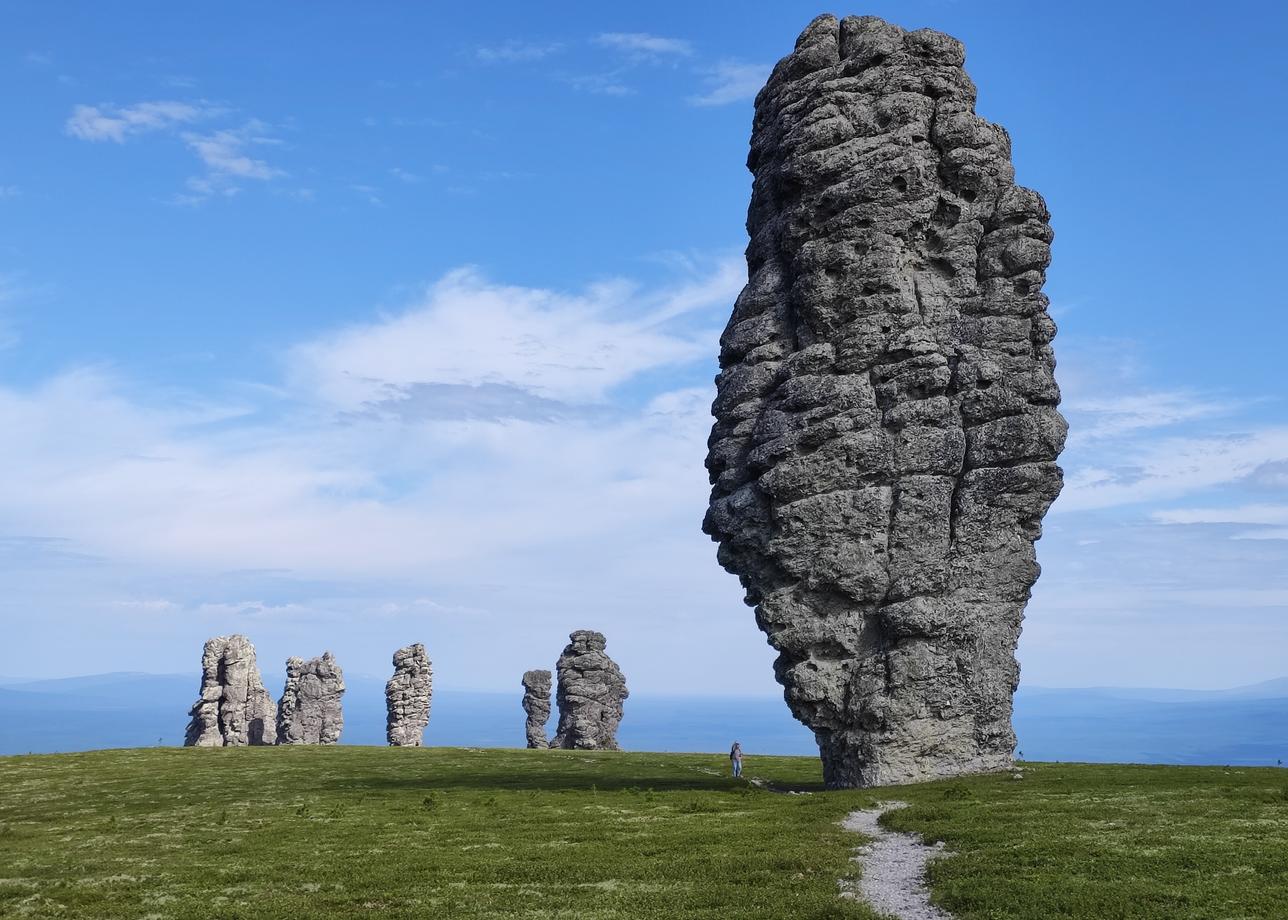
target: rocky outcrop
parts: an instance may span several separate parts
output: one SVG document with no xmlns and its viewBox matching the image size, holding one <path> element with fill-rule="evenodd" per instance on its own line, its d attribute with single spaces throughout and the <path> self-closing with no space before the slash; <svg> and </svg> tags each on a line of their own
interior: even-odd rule
<svg viewBox="0 0 1288 920">
<path fill-rule="evenodd" d="M 524 692 L 522 706 L 527 715 L 525 729 L 528 749 L 543 749 L 549 746 L 546 730 L 546 726 L 552 711 L 551 700 L 552 675 L 549 670 L 528 670 L 522 677 Z"/>
<path fill-rule="evenodd" d="M 599 750 L 619 750 L 616 733 L 623 715 L 623 701 L 629 696 L 620 667 L 605 653 L 606 639 L 602 633 L 586 630 L 571 632 L 570 641 L 557 661 L 559 721 L 555 738 L 549 743 L 552 748 Z"/>
<path fill-rule="evenodd" d="M 713 490 L 704 530 L 720 542 L 719 561 L 741 579 L 759 624 L 779 653 L 775 671 L 794 715 L 814 730 L 831 787 L 896 783 L 1006 767 L 1015 745 L 1010 708 L 1019 673 L 1014 654 L 1026 601 L 1039 572 L 1032 543 L 1063 479 L 1055 461 L 1065 441 L 1051 343 L 1056 331 L 1041 292 L 1053 237 L 1042 196 L 1015 184 L 1007 132 L 974 114 L 975 88 L 964 71 L 962 43 L 932 30 L 908 32 L 874 17 L 823 17 L 810 24 L 758 96 L 748 165 L 754 177 L 749 219 L 748 278 L 723 337 L 708 461 Z"/>
<path fill-rule="evenodd" d="M 203 649 L 200 697 L 190 711 L 191 719 L 186 731 L 185 746 L 273 745 L 276 739 L 276 708 L 270 695 L 263 685 L 253 644 L 243 634 L 210 638 Z"/>
<path fill-rule="evenodd" d="M 342 697 L 345 691 L 342 671 L 331 652 L 327 650 L 322 657 L 305 660 L 298 657 L 288 658 L 286 665 L 287 671 L 284 691 L 277 708 L 277 744 L 337 744 L 343 728 Z"/>
<path fill-rule="evenodd" d="M 387 739 L 390 746 L 422 746 L 423 734 L 429 720 L 432 695 L 432 679 L 431 664 L 423 644 L 417 643 L 397 650 L 393 656 L 394 674 L 386 685 L 387 725 Z"/>
</svg>

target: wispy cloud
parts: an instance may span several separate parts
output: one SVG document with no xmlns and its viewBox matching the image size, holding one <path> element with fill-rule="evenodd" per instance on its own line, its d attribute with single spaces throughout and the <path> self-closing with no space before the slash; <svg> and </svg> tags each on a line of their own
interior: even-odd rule
<svg viewBox="0 0 1288 920">
<path fill-rule="evenodd" d="M 486 63 L 522 63 L 542 60 L 560 52 L 565 46 L 558 42 L 535 42 L 512 39 L 495 46 L 480 46 L 474 49 L 475 58 Z"/>
<path fill-rule="evenodd" d="M 627 53 L 634 56 L 660 59 L 692 56 L 694 52 L 692 44 L 686 40 L 638 32 L 629 33 L 613 32 L 599 34 L 592 40 L 598 45 Z"/>
<path fill-rule="evenodd" d="M 614 71 L 606 73 L 574 75 L 562 77 L 563 81 L 577 90 L 594 94 L 620 97 L 625 96 L 635 95 L 638 91 L 621 80 L 622 71 Z"/>
<path fill-rule="evenodd" d="M 253 118 L 239 125 L 201 131 L 189 129 L 195 123 L 224 117 L 230 113 L 226 108 L 203 102 L 153 101 L 124 107 L 108 105 L 76 105 L 64 126 L 70 136 L 87 141 L 123 144 L 134 136 L 156 133 L 178 138 L 202 165 L 203 172 L 186 180 L 184 192 L 174 196 L 175 203 L 198 204 L 214 196 L 231 196 L 237 194 L 245 181 L 267 182 L 287 175 L 286 171 L 267 162 L 257 151 L 281 144 L 271 134 L 269 126 Z"/>
<path fill-rule="evenodd" d="M 189 124 L 217 114 L 220 110 L 205 104 L 196 104 L 174 101 L 152 101 L 121 107 L 107 104 L 75 106 L 64 127 L 67 133 L 80 139 L 94 142 L 109 141 L 122 144 L 129 136 L 170 129 L 180 125 Z"/>
<path fill-rule="evenodd" d="M 691 105 L 703 107 L 725 105 L 754 98 L 766 81 L 771 69 L 769 65 L 746 63 L 735 61 L 723 61 L 704 71 L 705 91 L 689 97 L 688 101 Z"/>
<path fill-rule="evenodd" d="M 347 412 L 402 398 L 416 385 L 449 385 L 479 388 L 477 394 L 495 402 L 497 386 L 514 388 L 541 399 L 573 404 L 602 402 L 614 388 L 647 369 L 693 361 L 709 351 L 710 328 L 699 333 L 666 328 L 674 319 L 701 309 L 731 302 L 743 280 L 734 258 L 720 263 L 710 277 L 649 293 L 623 281 L 605 282 L 577 295 L 495 284 L 472 269 L 457 270 L 430 287 L 420 305 L 373 325 L 357 326 L 296 348 L 290 357 L 291 376 L 298 387 Z"/>
<path fill-rule="evenodd" d="M 14 198 L 20 196 L 20 190 L 18 186 L 14 185 L 0 185 L 0 200 Z"/>
<path fill-rule="evenodd" d="M 389 170 L 389 174 L 394 177 L 405 183 L 412 184 L 418 184 L 424 181 L 424 176 L 398 167 L 394 167 Z"/>
<path fill-rule="evenodd" d="M 188 132 L 182 133 L 182 139 L 206 168 L 205 174 L 188 180 L 188 189 L 199 199 L 216 194 L 230 194 L 239 189 L 241 180 L 267 181 L 286 175 L 285 171 L 272 166 L 262 159 L 252 156 L 249 151 L 266 146 L 274 146 L 281 142 L 266 135 L 264 125 L 256 120 L 235 129 L 226 129 L 207 134 Z"/>
</svg>

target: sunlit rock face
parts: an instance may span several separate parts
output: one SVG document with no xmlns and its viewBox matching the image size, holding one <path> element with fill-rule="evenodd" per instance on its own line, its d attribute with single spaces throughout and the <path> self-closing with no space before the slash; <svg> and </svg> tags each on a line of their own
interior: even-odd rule
<svg viewBox="0 0 1288 920">
<path fill-rule="evenodd" d="M 1041 292 L 1053 237 L 1042 196 L 1015 184 L 1006 130 L 974 115 L 975 88 L 964 71 L 962 43 L 930 29 L 908 32 L 875 17 L 820 17 L 810 24 L 757 97 L 749 163 L 754 178 L 749 217 L 748 278 L 723 337 L 708 461 L 713 490 L 704 530 L 720 543 L 719 561 L 740 578 L 760 625 L 779 654 L 775 670 L 793 714 L 816 733 L 828 785 L 842 787 L 906 782 L 1006 767 L 1015 746 L 1010 710 L 1019 672 L 1014 655 L 1026 602 L 1039 572 L 1034 550 L 1042 517 L 1062 487 L 1057 458 L 1065 439 L 1051 345 L 1056 330 Z"/>
<path fill-rule="evenodd" d="M 543 749 L 549 746 L 546 730 L 546 726 L 552 712 L 551 699 L 552 675 L 549 670 L 528 670 L 522 677 L 524 692 L 522 706 L 526 714 L 525 728 L 527 749 Z"/>
<path fill-rule="evenodd" d="M 277 707 L 277 743 L 282 744 L 337 744 L 343 728 L 342 699 L 345 689 L 342 671 L 331 652 L 327 650 L 322 657 L 305 660 L 298 657 L 290 657 L 286 663 L 287 675 L 283 694 Z"/>
<path fill-rule="evenodd" d="M 431 665 L 424 644 L 416 643 L 397 650 L 393 656 L 394 673 L 386 685 L 387 727 L 387 743 L 392 746 L 422 746 L 424 731 L 429 721 L 432 697 L 432 676 Z"/>
<path fill-rule="evenodd" d="M 212 637 L 204 644 L 200 696 L 190 711 L 191 719 L 186 731 L 185 746 L 273 745 L 276 740 L 276 705 L 263 685 L 253 645 L 245 635 Z"/>
<path fill-rule="evenodd" d="M 578 630 L 570 634 L 570 640 L 557 662 L 558 687 L 556 697 L 560 716 L 556 734 L 549 747 L 592 750 L 619 750 L 616 734 L 623 715 L 623 701 L 629 696 L 621 669 L 606 653 L 606 639 L 602 633 L 588 630 Z"/>
</svg>

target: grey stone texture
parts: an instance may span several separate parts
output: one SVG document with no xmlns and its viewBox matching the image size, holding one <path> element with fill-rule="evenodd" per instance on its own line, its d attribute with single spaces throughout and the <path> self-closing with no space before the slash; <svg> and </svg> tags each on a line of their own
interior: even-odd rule
<svg viewBox="0 0 1288 920">
<path fill-rule="evenodd" d="M 432 695 L 432 673 L 431 664 L 424 645 L 418 643 L 398 649 L 393 656 L 394 673 L 386 685 L 387 725 L 387 741 L 390 746 L 422 746 L 424 731 L 430 718 Z"/>
<path fill-rule="evenodd" d="M 556 696 L 559 713 L 559 720 L 555 737 L 549 742 L 552 748 L 595 750 L 619 750 L 616 733 L 623 716 L 623 701 L 629 696 L 624 677 L 619 667 L 606 653 L 606 639 L 602 633 L 588 630 L 579 630 L 570 633 L 570 643 L 566 646 L 557 662 L 558 683 Z"/>
<path fill-rule="evenodd" d="M 1010 712 L 1019 671 L 1014 654 L 1027 598 L 1039 572 L 1033 547 L 1044 514 L 1063 485 L 1057 457 L 1065 440 L 1051 344 L 1055 331 L 1042 290 L 1052 237 L 1046 205 L 1036 192 L 1015 185 L 1007 132 L 974 114 L 975 88 L 963 69 L 964 46 L 947 35 L 925 29 L 909 32 L 874 17 L 820 17 L 810 24 L 757 97 L 748 165 L 754 177 L 749 215 L 748 280 L 723 336 L 707 464 L 714 488 L 703 529 L 720 543 L 720 564 L 738 576 L 778 657 L 775 669 L 793 713 L 817 735 L 827 784 L 842 787 L 898 783 L 1007 767 L 1015 745 Z"/>
<path fill-rule="evenodd" d="M 527 715 L 525 727 L 527 747 L 531 749 L 544 749 L 550 745 L 547 737 L 546 726 L 552 711 L 551 699 L 552 673 L 548 670 L 528 670 L 522 677 L 524 692 L 522 706 Z"/>
<path fill-rule="evenodd" d="M 185 746 L 212 746 L 271 745 L 276 742 L 276 706 L 263 684 L 253 644 L 244 634 L 211 638 L 204 644 L 200 696 L 190 711 L 191 719 L 186 731 Z"/>
<path fill-rule="evenodd" d="M 297 657 L 290 657 L 286 663 L 286 680 L 283 694 L 277 707 L 277 744 L 337 744 L 343 728 L 342 698 L 345 688 L 342 670 L 329 650 L 321 657 L 307 660 Z"/>
</svg>

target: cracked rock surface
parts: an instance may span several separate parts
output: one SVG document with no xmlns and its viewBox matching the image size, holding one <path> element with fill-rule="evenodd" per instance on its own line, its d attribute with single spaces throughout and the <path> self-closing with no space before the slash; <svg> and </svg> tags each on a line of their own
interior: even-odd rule
<svg viewBox="0 0 1288 920">
<path fill-rule="evenodd" d="M 619 750 L 616 733 L 623 715 L 623 701 L 629 696 L 621 669 L 606 653 L 606 639 L 602 633 L 588 630 L 578 630 L 570 634 L 570 643 L 566 646 L 557 662 L 558 685 L 556 698 L 559 711 L 559 720 L 556 735 L 549 746 L 553 748 L 596 750 Z"/>
<path fill-rule="evenodd" d="M 546 730 L 546 725 L 552 712 L 551 699 L 552 673 L 548 670 L 529 670 L 521 677 L 524 690 L 522 705 L 527 717 L 525 726 L 527 746 L 530 749 L 543 749 L 549 746 Z"/>
<path fill-rule="evenodd" d="M 748 164 L 754 178 L 749 216 L 748 279 L 723 336 L 707 463 L 714 489 L 703 529 L 720 543 L 720 564 L 738 576 L 778 657 L 775 670 L 793 714 L 816 733 L 828 785 L 839 787 L 898 783 L 1007 767 L 1015 745 L 1010 708 L 1019 673 L 1015 652 L 1025 605 L 1039 572 L 1034 550 L 1042 518 L 1062 486 L 1057 460 L 1067 431 L 1053 374 L 1055 329 L 1042 292 L 1053 232 L 1042 196 L 1015 184 L 1006 130 L 974 115 L 975 87 L 965 72 L 963 44 L 931 29 L 909 32 L 876 18 L 821 16 L 809 25 L 758 96 Z"/>
<path fill-rule="evenodd" d="M 287 674 L 284 691 L 277 708 L 277 744 L 337 744 L 343 728 L 342 697 L 345 691 L 342 670 L 329 650 L 322 657 L 305 660 L 298 657 L 290 657 L 286 663 Z"/>
<path fill-rule="evenodd" d="M 387 725 L 387 741 L 390 746 L 422 746 L 424 731 L 429 721 L 432 696 L 432 676 L 431 665 L 424 644 L 416 643 L 397 650 L 393 656 L 394 673 L 386 685 Z"/>
<path fill-rule="evenodd" d="M 186 731 L 185 746 L 216 746 L 271 745 L 276 742 L 276 707 L 270 695 L 263 685 L 253 644 L 244 634 L 210 638 L 203 647 L 200 697 L 190 711 L 191 719 Z"/>
</svg>

